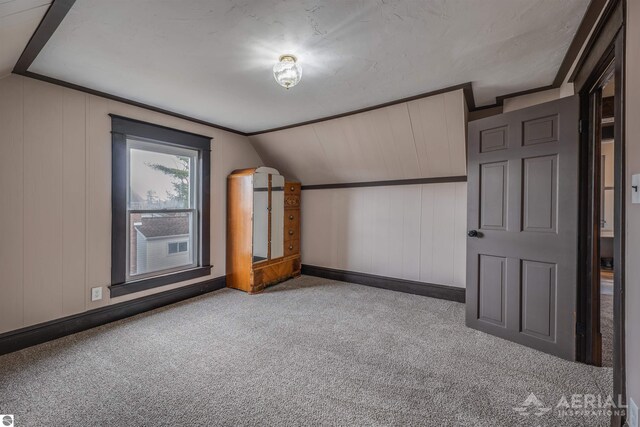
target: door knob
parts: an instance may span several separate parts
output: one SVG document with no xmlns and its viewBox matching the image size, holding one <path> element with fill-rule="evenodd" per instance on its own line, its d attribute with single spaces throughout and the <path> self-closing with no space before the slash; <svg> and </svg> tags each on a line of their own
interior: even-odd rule
<svg viewBox="0 0 640 427">
<path fill-rule="evenodd" d="M 477 230 L 471 230 L 469 231 L 468 231 L 467 235 L 470 237 L 479 237 L 479 234 Z"/>
</svg>

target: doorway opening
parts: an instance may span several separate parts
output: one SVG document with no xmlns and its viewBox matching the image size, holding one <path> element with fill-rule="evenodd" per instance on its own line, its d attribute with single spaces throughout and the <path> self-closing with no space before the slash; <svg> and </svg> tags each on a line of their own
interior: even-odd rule
<svg viewBox="0 0 640 427">
<path fill-rule="evenodd" d="M 615 197 L 615 145 L 614 140 L 615 108 L 615 76 L 611 68 L 594 96 L 598 97 L 600 128 L 599 134 L 595 135 L 599 140 L 594 141 L 599 145 L 600 151 L 599 155 L 600 161 L 597 179 L 599 192 L 599 238 L 598 245 L 600 262 L 596 266 L 600 271 L 595 285 L 600 287 L 596 294 L 599 298 L 599 318 L 595 321 L 599 322 L 597 353 L 594 358 L 595 364 L 605 367 L 613 367 L 613 328 L 614 309 L 613 304 L 615 269 L 614 241 L 615 237 L 614 225 L 615 221 L 614 209 Z"/>
<path fill-rule="evenodd" d="M 624 165 L 624 28 L 620 27 L 613 35 L 607 47 L 592 55 L 593 60 L 579 86 L 581 109 L 580 127 L 581 131 L 579 223 L 580 227 L 578 307 L 576 330 L 577 346 L 577 360 L 588 364 L 613 368 L 613 388 L 610 392 L 617 403 L 625 405 L 626 400 L 625 379 L 624 306 L 624 207 L 625 170 Z M 623 425 L 624 417 L 619 414 L 612 416 L 612 425 Z"/>
</svg>

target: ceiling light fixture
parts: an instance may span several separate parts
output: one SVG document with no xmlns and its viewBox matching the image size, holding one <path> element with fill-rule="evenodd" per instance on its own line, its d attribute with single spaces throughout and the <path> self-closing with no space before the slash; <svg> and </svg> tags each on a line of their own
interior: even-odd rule
<svg viewBox="0 0 640 427">
<path fill-rule="evenodd" d="M 302 69 L 295 56 L 287 54 L 279 57 L 279 62 L 274 65 L 273 72 L 275 80 L 282 86 L 288 89 L 296 85 L 300 81 L 302 74 Z"/>
</svg>

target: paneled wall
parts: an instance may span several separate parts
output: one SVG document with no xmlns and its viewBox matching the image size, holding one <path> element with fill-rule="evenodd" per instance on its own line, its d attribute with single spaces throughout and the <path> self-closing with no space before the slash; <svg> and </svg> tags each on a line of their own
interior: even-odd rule
<svg viewBox="0 0 640 427">
<path fill-rule="evenodd" d="M 302 195 L 302 262 L 306 264 L 423 282 L 464 287 L 466 267 L 466 183 L 447 183 L 416 185 L 314 190 L 304 191 Z"/>
<path fill-rule="evenodd" d="M 245 137 L 120 103 L 19 76 L 12 75 L 0 80 L 0 175 L 2 207 L 0 212 L 0 333 L 81 312 L 114 302 L 118 302 L 208 279 L 204 278 L 128 295 L 111 300 L 106 286 L 110 285 L 111 235 L 111 123 L 108 113 L 112 113 L 212 137 L 211 260 L 213 266 L 211 278 L 225 275 L 226 176 L 234 169 L 263 165 L 262 161 Z M 103 300 L 90 302 L 90 288 L 103 286 Z"/>
<path fill-rule="evenodd" d="M 265 162 L 306 185 L 389 180 L 466 175 L 466 108 L 462 89 L 349 116 L 294 128 L 252 136 L 250 140 Z"/>
<path fill-rule="evenodd" d="M 466 258 L 466 183 L 411 185 L 304 190 L 302 194 L 302 262 L 306 264 L 423 282 L 464 287 Z M 250 137 L 251 142 L 266 163 L 305 185 L 346 183 L 421 178 L 466 176 L 466 107 L 462 90 L 459 90 L 322 122 Z"/>
</svg>

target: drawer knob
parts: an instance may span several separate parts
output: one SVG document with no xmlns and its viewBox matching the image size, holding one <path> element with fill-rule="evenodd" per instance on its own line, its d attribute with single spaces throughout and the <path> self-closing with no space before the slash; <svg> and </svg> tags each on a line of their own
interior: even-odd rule
<svg viewBox="0 0 640 427">
<path fill-rule="evenodd" d="M 295 187 L 293 186 L 292 187 L 291 185 L 290 190 L 292 193 L 295 189 Z"/>
<path fill-rule="evenodd" d="M 289 245 L 289 250 L 293 250 L 293 246 L 291 245 Z"/>
<path fill-rule="evenodd" d="M 294 218 L 294 216 L 293 215 L 289 215 L 289 220 L 293 220 Z"/>
<path fill-rule="evenodd" d="M 291 228 L 288 232 L 289 235 L 293 235 L 294 233 L 294 232 Z"/>
</svg>

